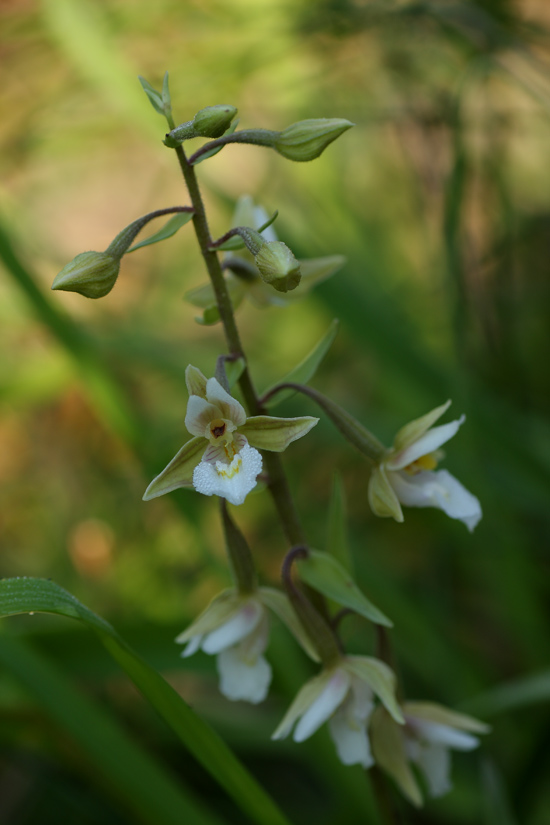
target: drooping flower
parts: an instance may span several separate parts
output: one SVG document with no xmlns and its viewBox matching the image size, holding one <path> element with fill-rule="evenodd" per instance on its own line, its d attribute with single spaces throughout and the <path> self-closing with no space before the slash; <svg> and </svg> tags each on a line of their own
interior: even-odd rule
<svg viewBox="0 0 550 825">
<path fill-rule="evenodd" d="M 187 429 L 195 437 L 186 443 L 168 465 L 149 485 L 143 499 L 148 500 L 180 487 L 191 487 L 208 496 L 217 495 L 236 505 L 243 503 L 248 493 L 255 487 L 257 478 L 262 468 L 262 459 L 258 449 L 281 452 L 293 441 L 304 436 L 319 420 L 309 416 L 294 418 L 278 418 L 264 415 L 247 417 L 243 406 L 226 391 L 215 378 L 207 379 L 197 368 L 189 366 L 186 371 L 186 383 L 190 394 L 185 421 Z"/>
<path fill-rule="evenodd" d="M 179 643 L 187 643 L 181 655 L 186 658 L 201 649 L 208 654 L 217 655 L 217 667 L 220 678 L 220 690 L 229 700 L 244 700 L 255 704 L 265 700 L 272 677 L 271 667 L 263 655 L 268 645 L 270 617 L 269 610 L 275 613 L 288 627 L 309 655 L 317 661 L 318 657 L 296 618 L 286 596 L 277 590 L 266 587 L 260 587 L 249 593 L 241 593 L 235 589 L 226 590 L 213 600 L 203 613 L 175 640 Z"/>
<path fill-rule="evenodd" d="M 272 737 L 276 739 L 286 738 L 296 722 L 293 737 L 294 741 L 301 742 L 308 738 L 327 722 L 340 759 L 346 765 L 360 764 L 366 769 L 374 763 L 371 751 L 367 728 L 374 706 L 374 697 L 377 696 L 397 723 L 403 723 L 403 717 L 395 697 L 395 676 L 389 667 L 377 659 L 361 656 L 343 656 L 333 667 L 324 669 L 320 674 L 307 682 L 299 692 Z"/>
<path fill-rule="evenodd" d="M 275 290 L 261 278 L 251 253 L 246 248 L 224 253 L 223 264 L 226 271 L 225 279 L 234 309 L 238 307 L 245 297 L 258 307 L 283 306 L 304 296 L 310 289 L 328 278 L 340 269 L 345 264 L 345 257 L 337 255 L 300 261 L 301 281 L 295 289 L 287 292 L 279 292 Z M 268 216 L 264 208 L 255 204 L 250 196 L 242 196 L 237 203 L 231 227 L 246 226 L 257 230 L 268 221 Z M 214 323 L 219 320 L 214 292 L 209 283 L 186 292 L 186 298 L 188 302 L 204 311 L 203 323 Z M 271 225 L 260 233 L 267 243 L 277 242 L 277 235 Z"/>
<path fill-rule="evenodd" d="M 404 521 L 401 505 L 416 507 L 435 507 L 441 509 L 449 516 L 461 520 L 471 532 L 483 516 L 479 500 L 461 485 L 459 481 L 445 470 L 434 471 L 442 454 L 440 447 L 454 436 L 465 419 L 464 415 L 454 421 L 436 427 L 432 426 L 447 410 L 451 402 L 447 402 L 424 416 L 407 424 L 397 433 L 392 448 L 386 452 L 374 469 L 369 482 L 368 493 L 370 506 L 376 515 L 384 517 L 392 516 L 398 522 Z"/>
<path fill-rule="evenodd" d="M 479 739 L 473 735 L 487 733 L 489 729 L 487 725 L 469 716 L 452 711 L 438 704 L 426 702 L 405 702 L 402 707 L 406 725 L 398 726 L 383 708 L 377 708 L 372 718 L 371 733 L 374 757 L 376 761 L 394 780 L 406 797 L 417 806 L 422 806 L 422 794 L 411 768 L 411 763 L 418 767 L 426 782 L 431 797 L 439 797 L 451 790 L 450 771 L 450 750 L 469 751 L 479 746 Z"/>
</svg>

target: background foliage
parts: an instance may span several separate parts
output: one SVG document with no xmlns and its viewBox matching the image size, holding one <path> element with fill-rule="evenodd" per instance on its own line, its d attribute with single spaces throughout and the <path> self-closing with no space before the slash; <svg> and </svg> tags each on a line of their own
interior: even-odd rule
<svg viewBox="0 0 550 825">
<path fill-rule="evenodd" d="M 219 327 L 200 328 L 182 294 L 205 279 L 191 230 L 126 258 L 115 291 L 100 303 L 47 291 L 55 274 L 75 253 L 105 248 L 121 228 L 146 211 L 186 202 L 174 155 L 161 144 L 163 128 L 135 79 L 141 73 L 157 86 L 168 68 L 177 122 L 189 119 L 202 106 L 228 102 L 239 106 L 242 127 L 281 128 L 300 118 L 345 117 L 358 124 L 313 164 L 291 164 L 265 149 L 230 146 L 199 168 L 214 234 L 226 231 L 235 198 L 248 191 L 270 211 L 280 209 L 277 231 L 299 257 L 346 253 L 347 267 L 300 305 L 264 313 L 245 305 L 238 316 L 256 383 L 266 387 L 307 354 L 335 315 L 342 321 L 338 337 L 315 383 L 389 443 L 399 425 L 452 397 L 454 413 L 467 412 L 468 422 L 452 445 L 446 464 L 483 502 L 484 518 L 473 536 L 437 511 L 407 511 L 405 525 L 374 519 L 366 505 L 367 465 L 323 419 L 312 437 L 293 445 L 286 463 L 311 542 L 322 549 L 332 474 L 338 467 L 348 496 L 351 549 L 363 588 L 395 622 L 395 643 L 409 697 L 435 700 L 479 714 L 495 728 L 478 753 L 455 757 L 455 791 L 418 814 L 403 806 L 404 822 L 548 825 L 550 760 L 548 566 L 550 432 L 549 245 L 550 232 L 549 11 L 544 1 L 398 2 L 347 0 L 212 0 L 207 2 L 27 0 L 1 3 L 0 248 L 4 274 L 0 282 L 0 574 L 51 577 L 109 620 L 228 740 L 297 824 L 373 821 L 368 787 L 359 769 L 341 769 L 323 731 L 302 747 L 268 740 L 292 692 L 310 672 L 290 639 L 277 629 L 271 656 L 277 680 L 269 702 L 257 708 L 226 702 L 217 692 L 213 663 L 205 657 L 182 661 L 172 639 L 227 581 L 220 529 L 210 500 L 184 491 L 144 504 L 142 491 L 184 441 L 185 366 L 193 362 L 209 376 L 222 345 Z M 136 821 L 130 797 L 104 780 L 102 766 L 13 672 L 3 654 L 0 687 L 0 820 L 8 825 L 58 822 L 115 825 Z M 109 717 L 118 717 L 127 735 L 229 822 L 240 816 L 139 698 L 89 632 L 54 617 L 5 619 L 0 643 L 31 642 L 30 683 L 35 655 L 67 681 L 67 702 L 75 685 Z M 269 498 L 259 492 L 235 512 L 267 581 L 275 581 L 285 547 Z M 374 639 L 365 622 L 347 619 L 345 634 L 354 652 L 371 653 Z M 313 413 L 304 399 L 290 399 L 279 414 Z"/>
</svg>

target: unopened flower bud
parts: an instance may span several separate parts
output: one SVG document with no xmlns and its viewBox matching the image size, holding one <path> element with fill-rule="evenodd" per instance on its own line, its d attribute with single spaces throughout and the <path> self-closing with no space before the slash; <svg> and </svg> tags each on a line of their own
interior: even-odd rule
<svg viewBox="0 0 550 825">
<path fill-rule="evenodd" d="M 120 259 L 105 252 L 88 251 L 78 255 L 59 272 L 52 285 L 51 289 L 77 292 L 89 298 L 97 299 L 109 293 L 113 287 L 117 279 L 120 267 Z"/>
<path fill-rule="evenodd" d="M 283 242 L 273 241 L 263 245 L 255 257 L 255 262 L 263 280 L 280 292 L 285 292 L 295 289 L 301 280 L 300 264 L 291 251 Z"/>
<path fill-rule="evenodd" d="M 282 155 L 288 159 L 300 162 L 313 160 L 319 156 L 328 145 L 354 124 L 344 119 L 308 119 L 291 125 L 280 133 L 274 143 L 274 148 Z"/>
<path fill-rule="evenodd" d="M 229 105 L 217 105 L 204 108 L 197 113 L 193 120 L 193 127 L 196 135 L 209 138 L 217 138 L 223 135 L 230 125 L 237 112 L 236 107 Z"/>
</svg>

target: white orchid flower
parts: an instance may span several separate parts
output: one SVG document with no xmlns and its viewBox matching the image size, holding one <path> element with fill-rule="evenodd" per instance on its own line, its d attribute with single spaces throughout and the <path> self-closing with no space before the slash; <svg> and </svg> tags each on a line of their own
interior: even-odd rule
<svg viewBox="0 0 550 825">
<path fill-rule="evenodd" d="M 327 722 L 340 759 L 346 765 L 360 764 L 366 769 L 374 763 L 371 751 L 367 729 L 369 720 L 374 708 L 374 696 L 378 696 L 398 724 L 404 720 L 395 698 L 395 676 L 389 667 L 377 659 L 361 656 L 345 656 L 332 668 L 326 668 L 318 676 L 307 682 L 297 695 L 272 738 L 281 739 L 287 736 L 296 722 L 293 737 L 294 741 L 301 742 L 308 738 Z"/>
<path fill-rule="evenodd" d="M 225 279 L 234 309 L 238 307 L 246 296 L 257 307 L 284 306 L 302 297 L 312 288 L 337 272 L 345 264 L 345 257 L 337 255 L 313 259 L 300 260 L 301 281 L 298 287 L 285 293 L 278 292 L 262 280 L 251 253 L 246 248 L 224 253 L 224 267 L 227 272 Z M 232 222 L 232 227 L 245 226 L 258 230 L 268 221 L 268 215 L 263 207 L 255 204 L 251 196 L 243 195 L 237 202 Z M 204 310 L 203 323 L 216 323 L 219 319 L 214 291 L 209 283 L 186 292 L 186 300 L 193 305 Z M 273 226 L 269 226 L 260 233 L 265 241 L 270 243 L 278 241 Z"/>
<path fill-rule="evenodd" d="M 216 597 L 201 615 L 175 641 L 187 644 L 181 655 L 187 657 L 201 650 L 208 654 L 217 655 L 217 667 L 220 678 L 220 692 L 230 700 L 244 700 L 255 704 L 265 700 L 272 677 L 272 669 L 263 655 L 268 645 L 270 619 L 268 609 L 274 612 L 288 627 L 306 651 L 314 660 L 318 661 L 317 655 L 295 616 L 287 598 L 283 593 L 269 587 L 259 587 L 252 592 L 244 594 L 235 589 L 226 590 Z"/>
<path fill-rule="evenodd" d="M 371 735 L 376 762 L 391 776 L 404 794 L 414 805 L 421 806 L 423 801 L 422 794 L 410 766 L 410 762 L 417 766 L 423 775 L 430 795 L 438 798 L 453 788 L 450 779 L 450 750 L 470 751 L 479 745 L 479 737 L 472 735 L 486 733 L 490 730 L 487 725 L 469 716 L 461 714 L 434 703 L 424 702 L 407 702 L 401 705 L 406 724 L 398 727 L 383 708 L 378 708 L 373 715 L 371 726 Z"/>
<path fill-rule="evenodd" d="M 257 478 L 262 468 L 262 459 L 258 449 L 281 452 L 293 441 L 305 435 L 319 420 L 313 417 L 279 418 L 262 415 L 248 418 L 242 405 L 227 392 L 215 378 L 207 379 L 197 368 L 189 366 L 186 371 L 186 382 L 190 394 L 185 421 L 185 425 L 194 438 L 187 442 L 167 466 L 149 485 L 143 499 L 148 500 L 180 487 L 193 487 L 199 492 L 209 496 L 217 495 L 236 505 L 242 504 L 248 494 L 256 485 Z"/>
<path fill-rule="evenodd" d="M 401 504 L 413 507 L 435 507 L 442 510 L 451 518 L 460 519 L 472 532 L 482 516 L 480 501 L 467 490 L 451 474 L 444 470 L 434 471 L 442 454 L 439 448 L 454 436 L 465 419 L 464 415 L 455 421 L 436 427 L 432 426 L 447 410 L 451 402 L 447 402 L 424 416 L 405 425 L 397 434 L 392 448 L 388 450 L 373 471 L 369 482 L 368 495 L 371 508 L 376 515 L 384 517 L 390 516 L 399 522 L 404 521 Z"/>
</svg>

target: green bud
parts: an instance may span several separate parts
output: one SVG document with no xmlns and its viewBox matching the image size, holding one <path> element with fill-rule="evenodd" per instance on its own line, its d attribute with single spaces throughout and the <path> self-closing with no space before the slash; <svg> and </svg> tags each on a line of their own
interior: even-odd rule
<svg viewBox="0 0 550 825">
<path fill-rule="evenodd" d="M 237 109 L 233 106 L 229 105 L 217 105 L 204 108 L 195 115 L 193 122 L 194 131 L 197 136 L 209 138 L 217 138 L 222 136 L 229 127 L 233 119 L 237 113 Z"/>
<path fill-rule="evenodd" d="M 291 251 L 283 242 L 277 241 L 265 242 L 255 257 L 255 262 L 263 280 L 280 292 L 285 292 L 295 289 L 300 282 L 301 276 L 299 263 Z"/>
<path fill-rule="evenodd" d="M 275 141 L 274 148 L 282 155 L 288 159 L 299 162 L 310 161 L 318 157 L 328 145 L 354 124 L 344 119 L 308 119 L 291 125 L 281 132 Z"/>
<path fill-rule="evenodd" d="M 79 293 L 89 298 L 97 299 L 109 293 L 113 287 L 117 279 L 120 267 L 120 260 L 105 252 L 88 251 L 78 255 L 60 271 L 54 280 L 51 289 L 56 290 L 71 291 Z"/>
</svg>

